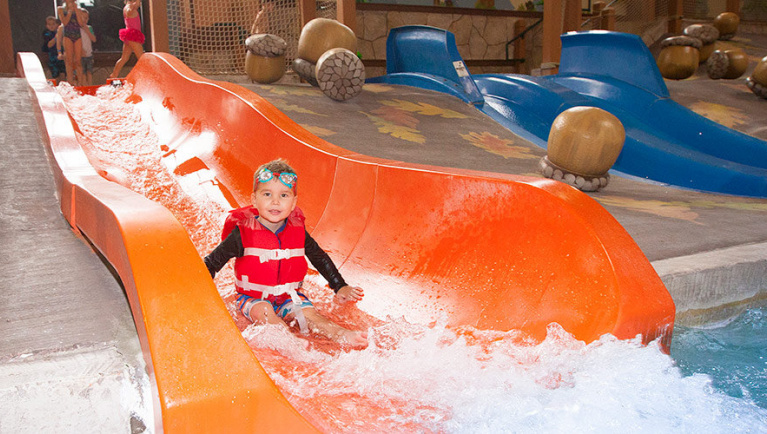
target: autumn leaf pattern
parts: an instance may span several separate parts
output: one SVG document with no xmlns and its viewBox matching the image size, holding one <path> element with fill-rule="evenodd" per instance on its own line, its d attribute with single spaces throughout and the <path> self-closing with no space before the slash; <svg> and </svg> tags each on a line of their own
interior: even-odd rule
<svg viewBox="0 0 767 434">
<path fill-rule="evenodd" d="M 326 114 L 317 113 L 311 110 L 301 106 L 287 103 L 285 100 L 276 98 L 272 98 L 274 99 L 270 99 L 270 102 L 281 111 L 285 113 L 291 112 L 296 113 L 327 117 Z"/>
<path fill-rule="evenodd" d="M 379 101 L 386 106 L 402 110 L 406 112 L 416 113 L 421 115 L 430 116 L 437 116 L 449 119 L 465 119 L 467 116 L 458 112 L 451 110 L 435 106 L 427 103 L 419 102 L 418 103 L 396 99 L 392 100 L 384 100 Z"/>
<path fill-rule="evenodd" d="M 375 115 L 362 112 L 364 113 L 377 128 L 380 133 L 384 134 L 388 134 L 396 138 L 415 143 L 421 144 L 425 143 L 426 139 L 419 131 L 406 125 L 399 124 Z"/>
<path fill-rule="evenodd" d="M 541 157 L 531 153 L 532 149 L 525 146 L 515 146 L 513 140 L 499 137 L 488 132 L 476 133 L 478 132 L 471 132 L 467 134 L 460 134 L 460 136 L 474 146 L 505 158 L 524 159 L 537 159 Z"/>
<path fill-rule="evenodd" d="M 613 206 L 651 214 L 664 217 L 687 221 L 697 224 L 702 224 L 696 220 L 699 214 L 691 210 L 690 206 L 682 203 L 665 202 L 657 200 L 639 200 L 627 197 L 613 196 L 594 197 L 601 203 L 606 206 Z"/>
<path fill-rule="evenodd" d="M 745 124 L 748 122 L 748 117 L 744 114 L 742 110 L 736 108 L 714 103 L 702 101 L 691 104 L 690 109 L 702 116 L 729 128 L 734 128 L 737 126 Z"/>
<path fill-rule="evenodd" d="M 308 131 L 314 135 L 322 138 L 331 136 L 337 134 L 336 132 L 319 126 L 302 124 L 301 126 Z"/>
</svg>

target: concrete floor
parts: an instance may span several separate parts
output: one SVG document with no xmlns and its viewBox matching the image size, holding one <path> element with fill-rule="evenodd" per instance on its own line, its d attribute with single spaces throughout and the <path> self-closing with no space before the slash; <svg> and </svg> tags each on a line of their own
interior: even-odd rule
<svg viewBox="0 0 767 434">
<path fill-rule="evenodd" d="M 0 418 L 0 432 L 78 432 L 86 424 L 89 432 L 142 432 L 141 427 L 151 423 L 151 411 L 142 401 L 152 399 L 146 367 L 125 293 L 109 268 L 84 240 L 72 230 L 63 216 L 55 193 L 54 180 L 26 81 L 20 78 L 2 78 L 0 83 L 0 189 L 0 303 L 0 401 L 4 409 Z M 99 409 L 110 409 L 106 415 Z M 134 410 L 143 407 L 144 412 Z"/>
</svg>

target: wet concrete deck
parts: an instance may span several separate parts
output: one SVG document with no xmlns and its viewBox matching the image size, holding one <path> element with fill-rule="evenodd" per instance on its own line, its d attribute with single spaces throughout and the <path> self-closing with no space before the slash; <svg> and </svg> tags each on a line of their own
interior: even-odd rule
<svg viewBox="0 0 767 434">
<path fill-rule="evenodd" d="M 0 419 L 0 431 L 7 432 L 58 430 L 74 423 L 71 430 L 76 431 L 87 425 L 92 432 L 125 432 L 145 424 L 141 415 L 131 414 L 130 406 L 139 407 L 143 395 L 149 394 L 149 384 L 134 323 L 125 294 L 108 267 L 83 239 L 78 237 L 61 214 L 53 177 L 26 80 L 19 78 L 2 78 L 0 82 L 0 173 L 0 276 L 0 399 L 5 409 L 12 402 L 14 411 L 4 411 Z M 100 413 L 99 409 L 111 409 L 108 418 Z"/>
</svg>

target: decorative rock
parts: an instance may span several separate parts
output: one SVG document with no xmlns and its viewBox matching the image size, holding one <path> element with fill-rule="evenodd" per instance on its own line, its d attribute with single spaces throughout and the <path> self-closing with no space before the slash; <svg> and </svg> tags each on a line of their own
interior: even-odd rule
<svg viewBox="0 0 767 434">
<path fill-rule="evenodd" d="M 297 57 L 309 61 L 310 63 L 317 64 L 321 56 L 330 49 L 337 48 L 344 48 L 356 54 L 357 49 L 357 39 L 355 34 L 350 28 L 335 20 L 323 18 L 315 18 L 307 23 L 303 28 L 300 35 L 298 45 Z"/>
<path fill-rule="evenodd" d="M 365 77 L 365 69 L 360 59 L 351 51 L 344 48 L 334 48 L 324 53 L 317 63 L 316 68 L 316 77 L 320 88 L 325 95 L 336 101 L 345 101 L 355 96 L 361 92 Z"/>
<path fill-rule="evenodd" d="M 747 85 L 751 91 L 759 97 L 767 99 L 767 56 L 766 56 L 760 60 L 754 69 L 750 77 L 746 78 Z"/>
<path fill-rule="evenodd" d="M 703 43 L 698 39 L 686 36 L 677 36 L 665 39 L 661 44 L 662 49 L 658 57 L 657 62 L 661 75 L 665 78 L 679 80 L 687 78 L 694 74 L 699 64 L 700 55 L 699 50 Z"/>
<path fill-rule="evenodd" d="M 684 35 L 701 40 L 702 45 L 700 49 L 700 57 L 699 62 L 702 63 L 706 61 L 715 48 L 715 43 L 719 36 L 719 32 L 717 28 L 711 25 L 703 24 L 693 24 L 688 26 L 684 30 Z"/>
<path fill-rule="evenodd" d="M 539 166 L 542 173 L 548 178 L 567 183 L 580 190 L 586 192 L 590 192 L 597 191 L 606 186 L 609 182 L 610 177 L 609 172 L 599 177 L 592 177 L 577 175 L 567 172 L 565 169 L 559 168 L 550 161 L 548 157 L 544 157 L 539 161 Z M 573 182 L 568 181 L 573 180 Z"/>
<path fill-rule="evenodd" d="M 735 34 L 739 25 L 740 19 L 737 14 L 730 12 L 725 12 L 720 14 L 714 19 L 713 24 L 718 30 L 720 34 L 719 39 L 722 40 L 730 40 Z"/>
<path fill-rule="evenodd" d="M 707 71 L 707 75 L 712 79 L 720 79 L 724 77 L 729 67 L 729 59 L 727 55 L 724 51 L 719 50 L 715 50 L 708 59 L 706 63 Z"/>
<path fill-rule="evenodd" d="M 738 78 L 744 74 L 748 66 L 749 60 L 747 54 L 743 51 L 739 49 L 733 50 L 715 50 L 706 62 L 708 76 L 713 79 L 734 79 Z"/>
<path fill-rule="evenodd" d="M 687 46 L 699 49 L 701 48 L 702 44 L 701 40 L 687 36 L 675 36 L 664 39 L 661 43 L 661 47 L 665 48 L 673 46 Z"/>
<path fill-rule="evenodd" d="M 612 114 L 596 107 L 573 107 L 559 114 L 554 121 L 549 135 L 548 148 L 548 155 L 541 160 L 540 165 L 544 176 L 563 181 L 584 191 L 595 191 L 607 185 L 609 177 L 607 173 L 619 156 L 625 140 L 625 129 L 619 120 Z"/>
<path fill-rule="evenodd" d="M 318 86 L 316 78 L 316 65 L 306 60 L 300 58 L 296 58 L 292 63 L 292 68 L 303 80 L 307 82 L 313 86 Z"/>
<path fill-rule="evenodd" d="M 767 86 L 758 83 L 754 81 L 752 77 L 747 77 L 746 81 L 748 88 L 756 95 L 762 98 L 767 99 Z"/>
<path fill-rule="evenodd" d="M 246 46 L 249 52 L 255 55 L 266 57 L 274 57 L 283 56 L 287 48 L 287 44 L 283 39 L 278 36 L 270 34 L 255 34 L 250 36 L 246 40 Z"/>
</svg>

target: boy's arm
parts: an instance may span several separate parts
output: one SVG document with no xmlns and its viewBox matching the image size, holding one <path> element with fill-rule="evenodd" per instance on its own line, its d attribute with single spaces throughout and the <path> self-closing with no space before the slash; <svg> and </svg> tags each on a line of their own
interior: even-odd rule
<svg viewBox="0 0 767 434">
<path fill-rule="evenodd" d="M 310 235 L 306 231 L 305 238 L 305 254 L 311 263 L 328 282 L 329 286 L 336 292 L 343 287 L 347 285 L 340 273 L 330 258 L 327 254 Z"/>
<path fill-rule="evenodd" d="M 93 30 L 92 26 L 88 25 L 86 28 L 88 35 L 88 36 L 92 42 L 96 42 L 97 39 Z"/>
<path fill-rule="evenodd" d="M 215 275 L 231 258 L 243 256 L 244 251 L 240 234 L 239 228 L 235 227 L 224 241 L 223 241 L 209 254 L 204 258 L 204 262 L 212 278 L 216 276 Z"/>
</svg>

